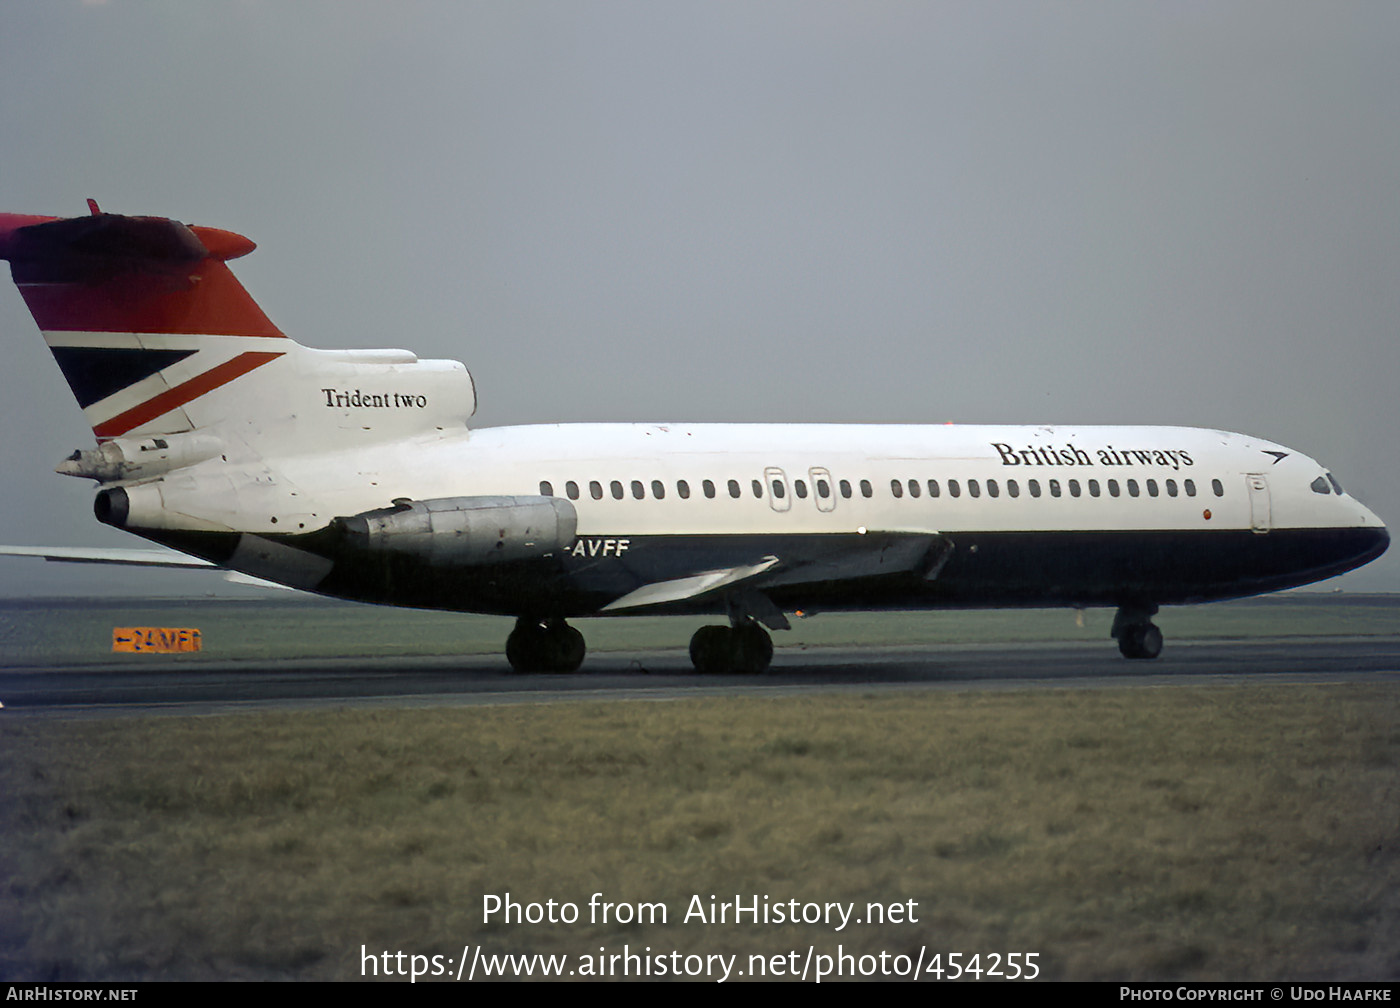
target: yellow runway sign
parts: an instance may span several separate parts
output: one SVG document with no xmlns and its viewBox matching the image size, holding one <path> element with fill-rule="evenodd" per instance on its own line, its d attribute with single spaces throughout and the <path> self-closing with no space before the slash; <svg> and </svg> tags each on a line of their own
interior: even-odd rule
<svg viewBox="0 0 1400 1008">
<path fill-rule="evenodd" d="M 196 628 L 130 627 L 117 627 L 113 629 L 112 652 L 156 653 L 171 653 L 196 652 L 201 650 L 201 631 Z"/>
</svg>

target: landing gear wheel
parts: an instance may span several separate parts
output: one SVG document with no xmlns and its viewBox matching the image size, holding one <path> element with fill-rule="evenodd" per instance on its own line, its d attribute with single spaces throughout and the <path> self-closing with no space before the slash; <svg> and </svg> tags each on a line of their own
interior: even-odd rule
<svg viewBox="0 0 1400 1008">
<path fill-rule="evenodd" d="M 690 656 L 695 669 L 702 674 L 761 674 L 770 666 L 773 650 L 771 638 L 763 627 L 752 621 L 736 627 L 713 625 L 702 627 L 695 632 L 690 643 Z"/>
<path fill-rule="evenodd" d="M 702 674 L 721 674 L 728 671 L 729 627 L 718 625 L 707 625 L 698 629 L 691 638 L 689 649 L 691 661 L 696 671 Z"/>
<path fill-rule="evenodd" d="M 586 646 L 582 634 L 576 629 L 569 626 L 561 619 L 542 621 L 523 618 L 518 619 L 515 628 L 509 636 L 506 645 L 506 656 L 513 670 L 522 673 L 571 673 L 579 668 L 586 654 Z"/>
<path fill-rule="evenodd" d="M 1111 634 L 1118 642 L 1120 652 L 1126 659 L 1156 659 L 1161 652 L 1163 645 L 1162 633 L 1151 621 L 1158 611 L 1157 605 L 1143 602 L 1129 602 L 1120 605 L 1113 622 Z"/>
<path fill-rule="evenodd" d="M 762 674 L 770 665 L 773 652 L 773 647 L 771 638 L 765 629 L 756 623 L 750 623 L 731 629 L 733 671 L 743 674 Z"/>
<path fill-rule="evenodd" d="M 555 659 L 556 671 L 570 673 L 577 671 L 581 665 L 586 654 L 586 645 L 583 635 L 578 629 L 561 624 L 554 634 L 554 648 L 553 655 Z"/>
<path fill-rule="evenodd" d="M 1120 653 L 1127 659 L 1154 659 L 1158 657 L 1163 647 L 1163 639 L 1160 629 L 1150 622 L 1145 624 L 1133 624 L 1126 627 L 1118 638 Z"/>
</svg>

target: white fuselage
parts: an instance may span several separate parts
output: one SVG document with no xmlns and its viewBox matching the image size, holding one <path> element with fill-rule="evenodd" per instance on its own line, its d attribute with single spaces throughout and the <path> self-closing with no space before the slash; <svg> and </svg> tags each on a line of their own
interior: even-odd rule
<svg viewBox="0 0 1400 1008">
<path fill-rule="evenodd" d="M 939 531 L 1200 530 L 1383 527 L 1379 519 L 1351 496 L 1337 493 L 1317 461 L 1269 441 L 1227 432 L 1181 427 L 1147 427 L 702 424 L 669 423 L 537 425 L 481 429 L 375 450 L 265 460 L 309 498 L 325 518 L 385 506 L 394 498 L 547 493 L 575 501 L 579 536 L 830 534 L 870 529 Z M 243 531 L 286 531 L 291 512 L 273 521 Z"/>
</svg>

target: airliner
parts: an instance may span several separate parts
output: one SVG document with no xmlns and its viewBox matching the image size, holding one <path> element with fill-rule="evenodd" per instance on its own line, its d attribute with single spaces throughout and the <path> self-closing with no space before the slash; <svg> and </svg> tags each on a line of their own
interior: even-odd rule
<svg viewBox="0 0 1400 1008">
<path fill-rule="evenodd" d="M 96 438 L 58 464 L 57 472 L 96 481 L 96 519 L 207 564 L 305 591 L 364 602 L 515 617 L 505 656 L 518 672 L 572 672 L 586 653 L 572 618 L 663 613 L 718 617 L 694 631 L 689 654 L 700 673 L 762 673 L 772 662 L 772 638 L 794 612 L 996 607 L 1112 607 L 1112 637 L 1127 659 L 1153 659 L 1162 649 L 1158 607 L 1253 595 L 1306 584 L 1354 569 L 1385 552 L 1388 529 L 1318 462 L 1286 446 L 1242 434 L 1181 427 L 627 423 L 469 428 L 476 402 L 472 377 L 459 361 L 421 360 L 408 350 L 311 349 L 292 341 L 267 318 L 226 266 L 256 246 L 238 233 L 161 218 L 104 213 L 91 201 L 83 217 L 0 214 L 0 252 Z M 127 551 L 86 551 L 86 559 L 161 563 Z"/>
</svg>

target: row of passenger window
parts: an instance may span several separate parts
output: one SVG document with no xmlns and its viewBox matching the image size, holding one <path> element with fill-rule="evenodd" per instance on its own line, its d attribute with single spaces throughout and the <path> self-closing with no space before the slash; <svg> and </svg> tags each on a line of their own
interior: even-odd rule
<svg viewBox="0 0 1400 1008">
<path fill-rule="evenodd" d="M 623 500 L 628 494 L 628 488 L 622 481 L 612 480 L 607 483 L 607 492 L 614 500 Z M 648 495 L 648 484 L 640 480 L 630 480 L 630 495 L 635 499 L 646 499 Z M 667 486 L 662 480 L 650 480 L 649 484 L 650 498 L 663 500 L 667 495 Z M 594 480 L 587 483 L 588 493 L 594 500 L 602 500 L 605 495 L 604 483 Z M 692 490 L 689 482 L 683 479 L 675 481 L 675 494 L 683 500 L 692 497 Z M 571 500 L 578 500 L 582 496 L 579 482 L 569 480 L 564 485 L 564 493 Z M 701 491 L 706 498 L 713 499 L 718 496 L 716 484 L 709 479 L 701 480 Z M 737 499 L 743 495 L 739 480 L 729 479 L 726 487 L 729 497 Z M 539 491 L 542 496 L 555 496 L 551 481 L 540 481 Z M 752 495 L 757 498 L 763 498 L 763 483 L 759 480 L 752 480 Z M 830 497 L 829 485 L 822 479 L 819 491 L 823 497 Z M 807 497 L 807 489 L 804 482 L 799 480 L 802 485 L 800 496 Z M 842 483 L 846 490 L 845 496 L 850 497 L 849 483 L 843 479 Z M 777 495 L 782 497 L 785 492 Z"/>
<path fill-rule="evenodd" d="M 1144 479 L 1108 480 L 1046 479 L 1044 491 L 1040 479 L 1032 478 L 1025 481 L 1028 496 L 1039 499 L 1046 491 L 1051 498 L 1083 496 L 1101 497 L 1106 489 L 1107 496 L 1156 497 L 1198 496 L 1194 479 Z M 890 492 L 894 498 L 920 498 L 926 490 L 929 497 L 961 497 L 964 492 L 971 498 L 1002 496 L 1003 484 L 995 479 L 939 480 L 891 479 Z M 632 480 L 625 486 L 623 481 L 613 480 L 604 485 L 600 480 L 587 482 L 588 495 L 595 500 L 601 500 L 607 495 L 622 501 L 629 493 L 633 499 L 666 499 L 668 485 L 660 480 Z M 806 479 L 793 479 L 793 492 L 798 499 L 806 499 L 812 491 L 819 500 L 829 501 L 833 493 L 827 478 L 814 479 L 810 490 Z M 787 486 L 785 480 L 773 478 L 770 482 L 772 496 L 779 501 L 787 496 Z M 714 481 L 705 478 L 699 486 L 705 499 L 714 499 L 720 494 Z M 579 482 L 569 480 L 564 483 L 564 494 L 571 500 L 581 499 L 582 491 Z M 1005 479 L 1004 488 L 1007 497 L 1016 498 L 1023 492 L 1018 479 Z M 725 485 L 728 496 L 736 500 L 744 494 L 739 480 L 729 479 Z M 851 499 L 856 491 L 850 480 L 840 479 L 837 484 L 841 497 Z M 688 480 L 675 481 L 676 497 L 690 499 L 692 490 Z M 875 490 L 868 479 L 860 479 L 857 484 L 861 497 L 872 498 Z M 764 482 L 753 478 L 750 488 L 753 498 L 763 499 Z M 541 480 L 538 490 L 542 496 L 554 496 L 553 483 Z M 1225 495 L 1220 479 L 1211 479 L 1211 489 L 1216 498 Z"/>
<path fill-rule="evenodd" d="M 1132 478 L 1121 481 L 1115 478 L 1104 481 L 1069 479 L 1062 482 L 1058 479 L 1046 479 L 1049 497 L 1059 498 L 1067 491 L 1069 496 L 1076 498 L 1083 496 L 1101 497 L 1106 489 L 1107 496 L 1116 498 L 1125 494 L 1130 497 L 1158 497 L 1164 490 L 1167 497 L 1187 496 L 1196 497 L 1197 489 L 1194 479 L 1177 480 L 1172 477 L 1164 480 L 1150 479 L 1140 480 Z M 985 484 L 986 496 L 994 498 L 1001 495 L 1002 487 L 996 479 L 987 479 L 981 483 L 976 479 L 967 479 L 966 494 L 974 498 L 982 496 Z M 890 483 L 891 495 L 899 499 L 905 495 L 916 498 L 922 495 L 923 487 L 919 480 L 910 479 L 905 482 L 895 479 Z M 951 479 L 945 482 L 947 496 L 955 498 L 962 495 L 963 488 L 959 481 Z M 1007 496 L 1014 498 L 1021 496 L 1021 487 L 1016 479 L 1007 479 L 1004 486 Z M 1042 497 L 1041 481 L 1033 478 L 1026 481 L 1029 497 Z M 938 480 L 928 479 L 927 484 L 928 497 L 939 497 L 942 491 Z M 1224 496 L 1224 487 L 1220 479 L 1211 479 L 1211 489 L 1216 497 Z"/>
</svg>

